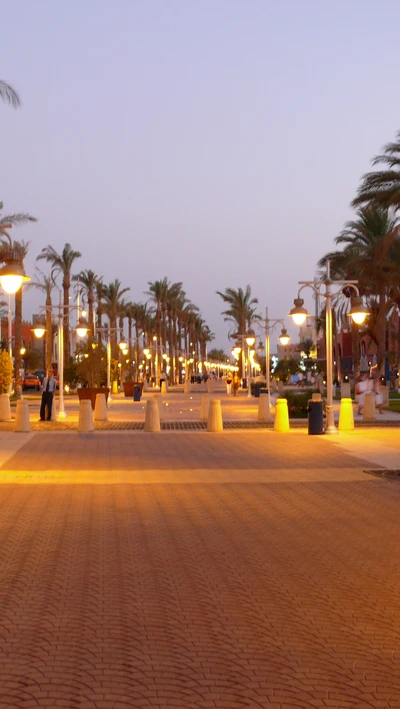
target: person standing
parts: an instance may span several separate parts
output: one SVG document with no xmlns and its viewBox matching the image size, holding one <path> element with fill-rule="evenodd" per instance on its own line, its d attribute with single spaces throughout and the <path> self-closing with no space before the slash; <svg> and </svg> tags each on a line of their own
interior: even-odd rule
<svg viewBox="0 0 400 709">
<path fill-rule="evenodd" d="M 232 385 L 233 380 L 232 375 L 230 371 L 229 370 L 226 377 L 226 381 L 227 395 L 229 396 L 231 395 Z"/>
<path fill-rule="evenodd" d="M 239 386 L 239 378 L 237 373 L 235 372 L 233 376 L 232 389 L 233 387 L 233 396 L 236 396 L 238 392 Z"/>
<path fill-rule="evenodd" d="M 46 406 L 47 408 L 47 421 L 51 421 L 52 410 L 52 406 L 53 398 L 56 388 L 56 379 L 53 374 L 53 371 L 50 367 L 47 372 L 47 376 L 43 379 L 42 386 L 42 397 L 40 411 L 40 420 L 45 422 L 46 418 Z"/>
</svg>

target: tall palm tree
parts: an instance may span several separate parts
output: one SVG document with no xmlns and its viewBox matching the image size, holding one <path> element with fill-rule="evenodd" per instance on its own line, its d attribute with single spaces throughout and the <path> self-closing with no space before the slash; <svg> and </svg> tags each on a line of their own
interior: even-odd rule
<svg viewBox="0 0 400 709">
<path fill-rule="evenodd" d="M 357 206 L 374 201 L 373 202 L 385 207 L 392 207 L 397 211 L 400 207 L 400 130 L 396 136 L 396 140 L 384 146 L 383 153 L 375 157 L 372 162 L 373 166 L 380 165 L 384 166 L 382 170 L 372 171 L 365 174 L 362 178 L 362 182 L 352 203 L 353 206 Z"/>
<path fill-rule="evenodd" d="M 28 285 L 28 287 L 33 287 L 42 291 L 46 297 L 45 303 L 46 309 L 46 328 L 45 361 L 45 370 L 52 366 L 53 338 L 53 331 L 52 324 L 53 320 L 52 315 L 52 291 L 54 287 L 54 282 L 51 275 L 47 275 L 38 269 L 35 278 Z"/>
<path fill-rule="evenodd" d="M 93 340 L 94 312 L 94 304 L 97 285 L 101 280 L 101 278 L 95 274 L 95 272 L 89 269 L 86 269 L 77 274 L 72 277 L 72 281 L 77 282 L 81 293 L 86 295 L 88 306 L 88 322 L 89 326 L 88 335 L 88 346 L 91 347 Z"/>
<path fill-rule="evenodd" d="M 5 236 L 11 244 L 11 237 L 8 232 L 11 227 L 15 226 L 19 226 L 28 222 L 36 222 L 38 219 L 26 213 L 14 213 L 16 214 L 0 215 L 0 237 Z M 3 202 L 0 202 L 0 211 L 1 213 L 4 207 Z"/>
<path fill-rule="evenodd" d="M 114 281 L 107 285 L 103 285 L 102 309 L 109 319 L 109 326 L 111 330 L 115 330 L 110 335 L 112 356 L 115 360 L 117 357 L 117 320 L 120 315 L 122 296 L 131 289 L 129 287 L 123 288 L 121 283 L 117 278 Z"/>
<path fill-rule="evenodd" d="M 231 337 L 236 337 L 245 335 L 251 327 L 252 321 L 260 319 L 260 315 L 256 311 L 255 305 L 258 304 L 258 299 L 252 297 L 250 285 L 247 285 L 245 290 L 239 288 L 236 290 L 232 288 L 226 288 L 224 292 L 217 291 L 217 293 L 228 306 L 227 310 L 221 312 L 225 316 L 224 320 L 233 323 L 235 327 L 235 331 Z"/>
<path fill-rule="evenodd" d="M 66 243 L 60 255 L 51 245 L 44 247 L 36 260 L 45 260 L 51 264 L 53 270 L 62 275 L 63 302 L 64 310 L 63 319 L 64 341 L 64 366 L 68 368 L 70 357 L 69 320 L 69 298 L 71 283 L 71 277 L 72 267 L 75 260 L 81 257 L 81 253 L 72 249 L 70 244 Z"/>
<path fill-rule="evenodd" d="M 357 219 L 347 222 L 342 232 L 335 240 L 337 244 L 344 244 L 345 248 L 340 252 L 328 254 L 320 260 L 319 265 L 323 265 L 327 258 L 348 277 L 357 273 L 360 291 L 365 295 L 376 301 L 376 314 L 375 332 L 377 347 L 377 357 L 379 370 L 383 371 L 386 348 L 386 319 L 388 310 L 393 302 L 393 285 L 398 283 L 398 263 L 394 262 L 393 255 L 398 248 L 400 223 L 393 210 L 378 206 L 373 203 L 361 208 L 357 212 Z"/>
<path fill-rule="evenodd" d="M 0 99 L 7 103 L 13 107 L 16 108 L 21 105 L 21 101 L 19 95 L 15 89 L 11 85 L 4 81 L 0 79 Z"/>
</svg>

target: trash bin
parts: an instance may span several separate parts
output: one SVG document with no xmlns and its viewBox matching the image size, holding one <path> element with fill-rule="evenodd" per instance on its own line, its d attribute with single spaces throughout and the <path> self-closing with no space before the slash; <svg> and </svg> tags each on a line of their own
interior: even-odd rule
<svg viewBox="0 0 400 709">
<path fill-rule="evenodd" d="M 261 384 L 258 382 L 257 381 L 254 385 L 254 394 L 255 398 L 259 398 L 260 397 L 261 389 Z"/>
<path fill-rule="evenodd" d="M 245 389 L 247 388 L 247 380 L 248 379 L 244 378 L 242 380 L 242 388 Z"/>
<path fill-rule="evenodd" d="M 141 385 L 139 384 L 135 384 L 133 390 L 133 400 L 136 401 L 140 401 L 141 399 Z"/>
<path fill-rule="evenodd" d="M 308 435 L 319 435 L 323 434 L 323 401 L 309 400 L 308 405 Z"/>
</svg>

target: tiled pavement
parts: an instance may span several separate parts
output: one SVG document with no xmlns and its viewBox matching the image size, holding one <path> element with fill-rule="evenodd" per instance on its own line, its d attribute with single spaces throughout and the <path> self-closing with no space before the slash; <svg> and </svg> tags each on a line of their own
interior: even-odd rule
<svg viewBox="0 0 400 709">
<path fill-rule="evenodd" d="M 281 436 L 270 431 L 232 432 L 217 434 L 71 433 L 1 434 L 0 493 L 0 708 L 63 707 L 85 709 L 109 709 L 178 707 L 184 709 L 300 708 L 400 709 L 400 562 L 398 553 L 400 485 L 361 472 L 376 465 L 355 455 L 373 456 L 359 433 L 349 443 L 343 438 L 309 437 L 300 431 Z M 398 452 L 396 430 L 375 434 L 376 450 Z M 353 446 L 351 456 L 344 449 Z"/>
</svg>

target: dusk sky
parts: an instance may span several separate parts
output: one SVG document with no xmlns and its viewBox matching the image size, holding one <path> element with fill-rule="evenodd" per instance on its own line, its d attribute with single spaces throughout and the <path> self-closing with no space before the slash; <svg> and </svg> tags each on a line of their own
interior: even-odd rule
<svg viewBox="0 0 400 709">
<path fill-rule="evenodd" d="M 333 240 L 352 213 L 350 206 L 362 174 L 370 168 L 370 160 L 400 129 L 400 95 L 398 87 L 400 4 L 397 0 L 196 0 L 14 0 L 3 5 L 0 77 L 18 89 L 24 105 L 17 111 L 1 103 L 1 196 L 6 212 L 25 211 L 37 216 L 40 222 L 14 230 L 13 237 L 32 241 L 25 269 L 33 277 L 36 257 L 48 243 L 60 251 L 67 240 L 83 254 L 75 270 L 91 268 L 108 283 L 116 278 L 130 288 L 129 300 L 143 301 L 148 282 L 167 276 L 171 281 L 182 281 L 189 298 L 199 307 L 216 338 L 212 346 L 228 348 L 228 325 L 220 314 L 224 307 L 215 290 L 250 285 L 262 312 L 267 305 L 272 318 L 286 317 L 298 289 L 297 281 L 314 278 L 317 260 L 335 245 Z M 24 317 L 28 320 L 44 298 L 27 290 L 24 301 Z"/>
</svg>

